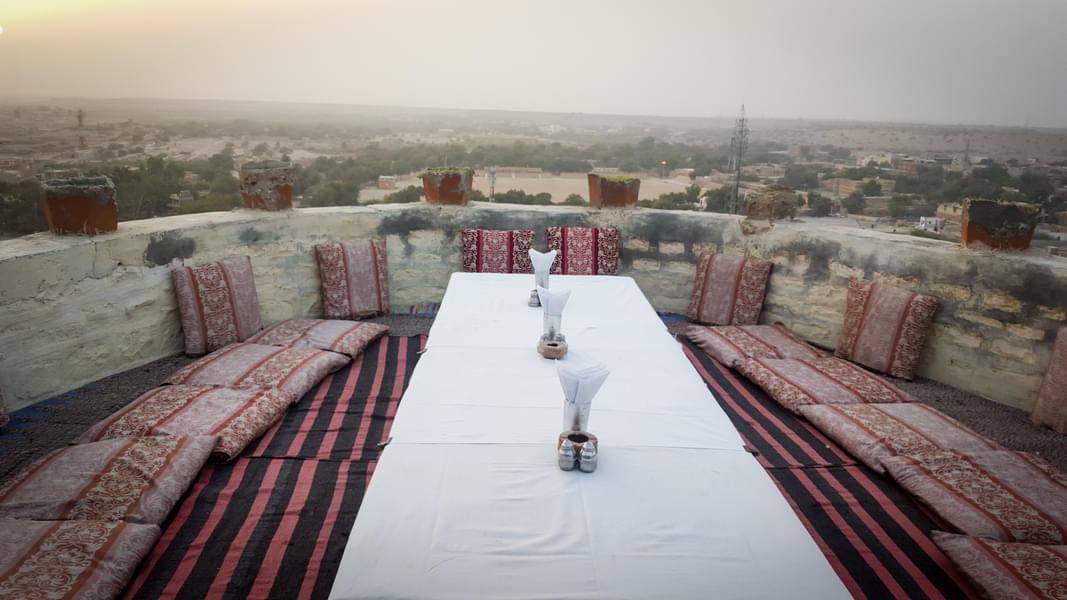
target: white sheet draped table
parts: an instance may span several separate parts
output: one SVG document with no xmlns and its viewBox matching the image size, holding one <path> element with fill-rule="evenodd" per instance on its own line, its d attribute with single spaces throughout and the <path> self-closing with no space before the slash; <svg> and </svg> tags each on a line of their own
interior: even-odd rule
<svg viewBox="0 0 1067 600">
<path fill-rule="evenodd" d="M 591 474 L 561 471 L 556 464 L 555 442 L 562 425 L 562 393 L 553 361 L 540 357 L 534 350 L 542 328 L 540 309 L 526 307 L 533 275 L 453 274 L 428 341 L 397 412 L 393 428 L 354 524 L 330 598 L 418 599 L 575 598 L 849 598 L 849 594 L 762 467 L 742 447 L 741 438 L 632 279 L 624 277 L 551 276 L 552 288 L 574 290 L 561 322 L 570 350 L 605 363 L 612 372 L 593 402 L 589 427 L 600 439 L 599 469 Z"/>
</svg>

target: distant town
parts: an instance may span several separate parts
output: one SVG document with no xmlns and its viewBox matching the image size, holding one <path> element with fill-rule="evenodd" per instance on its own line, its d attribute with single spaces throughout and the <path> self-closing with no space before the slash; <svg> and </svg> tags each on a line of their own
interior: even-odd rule
<svg viewBox="0 0 1067 600">
<path fill-rule="evenodd" d="M 788 218 L 833 219 L 843 225 L 958 241 L 963 200 L 971 198 L 1038 205 L 1040 223 L 1033 239 L 1034 252 L 1067 244 L 1067 131 L 1050 129 L 817 121 L 747 118 L 745 144 L 738 163 L 736 118 L 713 119 L 164 100 L 0 99 L 0 236 L 8 238 L 48 230 L 41 206 L 41 183 L 47 180 L 87 175 L 107 175 L 115 182 L 120 221 L 240 208 L 239 169 L 243 163 L 265 160 L 290 163 L 295 207 L 420 202 L 423 190 L 418 175 L 430 167 L 455 166 L 475 169 L 471 200 L 524 204 L 588 205 L 587 172 L 640 178 L 639 206 L 658 209 L 733 212 L 753 203 L 795 205 Z"/>
</svg>

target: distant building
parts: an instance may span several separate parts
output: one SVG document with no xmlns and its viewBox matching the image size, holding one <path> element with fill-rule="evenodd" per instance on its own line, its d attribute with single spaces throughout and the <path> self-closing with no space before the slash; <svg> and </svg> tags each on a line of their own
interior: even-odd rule
<svg viewBox="0 0 1067 600">
<path fill-rule="evenodd" d="M 200 176 L 196 173 L 190 171 L 186 171 L 183 176 L 182 181 L 183 185 L 196 186 L 200 180 Z"/>
<path fill-rule="evenodd" d="M 742 167 L 742 173 L 748 175 L 755 175 L 761 178 L 769 178 L 773 179 L 782 178 L 785 176 L 785 168 L 781 166 L 763 165 L 748 165 Z"/>
<path fill-rule="evenodd" d="M 395 189 L 397 184 L 397 177 L 395 176 L 380 175 L 378 178 L 378 189 Z"/>
<path fill-rule="evenodd" d="M 894 164 L 894 166 L 897 170 L 899 175 L 910 177 L 918 177 L 918 169 L 920 164 L 918 160 L 908 158 L 910 159 L 897 159 Z"/>
<path fill-rule="evenodd" d="M 846 197 L 854 193 L 863 193 L 863 187 L 873 180 L 880 185 L 881 190 L 880 195 L 891 195 L 895 188 L 895 181 L 890 179 L 870 178 L 866 178 L 862 180 L 857 180 L 842 178 L 832 178 L 823 180 L 822 187 L 830 193 L 837 196 Z"/>
<path fill-rule="evenodd" d="M 892 153 L 876 153 L 874 154 L 866 154 L 858 156 L 856 162 L 857 166 L 865 166 L 872 162 L 879 164 L 893 164 L 894 156 Z"/>
<path fill-rule="evenodd" d="M 940 204 L 936 210 L 936 215 L 942 222 L 953 222 L 958 224 L 962 224 L 962 205 L 958 203 L 948 203 L 944 204 Z"/>
<path fill-rule="evenodd" d="M 615 174 L 619 173 L 619 169 L 612 167 L 595 167 L 592 172 L 596 174 Z"/>
</svg>

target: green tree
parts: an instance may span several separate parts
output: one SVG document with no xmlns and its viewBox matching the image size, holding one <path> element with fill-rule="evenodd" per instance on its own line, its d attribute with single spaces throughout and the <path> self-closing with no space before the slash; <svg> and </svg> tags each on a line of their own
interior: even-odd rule
<svg viewBox="0 0 1067 600">
<path fill-rule="evenodd" d="M 842 201 L 842 206 L 851 214 L 863 214 L 866 206 L 866 200 L 863 193 L 855 192 L 843 200 Z"/>
<path fill-rule="evenodd" d="M 899 194 L 895 194 L 889 201 L 888 206 L 888 211 L 890 216 L 896 218 L 901 218 L 907 216 L 911 210 L 911 198 L 907 196 Z"/>
<path fill-rule="evenodd" d="M 388 194 L 382 201 L 382 203 L 409 203 L 418 202 L 422 199 L 423 191 L 422 186 L 411 185 L 401 190 Z"/>
<path fill-rule="evenodd" d="M 806 165 L 788 165 L 785 169 L 785 174 L 781 183 L 790 188 L 808 190 L 817 188 L 819 185 L 818 171 Z"/>
<path fill-rule="evenodd" d="M 11 183 L 0 181 L 0 235 L 8 236 L 12 235 L 19 236 L 47 230 L 47 222 L 45 218 L 41 202 L 42 191 L 38 182 L 32 179 Z"/>
<path fill-rule="evenodd" d="M 576 193 L 572 193 L 566 197 L 562 204 L 564 205 L 577 206 L 584 206 L 588 204 L 584 197 Z"/>
<path fill-rule="evenodd" d="M 882 192 L 882 187 L 880 183 L 873 179 L 863 185 L 862 190 L 862 194 L 869 197 L 880 196 Z"/>
<path fill-rule="evenodd" d="M 316 188 L 302 200 L 302 205 L 307 206 L 353 206 L 358 204 L 359 194 L 358 187 L 338 181 L 330 181 Z"/>
<path fill-rule="evenodd" d="M 834 204 L 830 198 L 817 193 L 812 192 L 808 194 L 808 206 L 812 216 L 819 217 L 824 217 L 829 215 Z"/>
</svg>

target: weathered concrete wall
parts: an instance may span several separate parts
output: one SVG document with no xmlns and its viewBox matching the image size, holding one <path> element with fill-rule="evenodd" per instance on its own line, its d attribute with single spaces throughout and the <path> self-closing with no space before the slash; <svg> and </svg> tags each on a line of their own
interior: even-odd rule
<svg viewBox="0 0 1067 600">
<path fill-rule="evenodd" d="M 543 249 L 545 226 L 617 226 L 622 230 L 621 273 L 635 278 L 657 310 L 685 312 L 699 253 L 712 250 L 775 260 L 763 321 L 782 320 L 815 344 L 833 348 L 839 336 L 849 275 L 887 282 L 939 297 L 942 303 L 924 353 L 921 375 L 1022 408 L 1033 406 L 1057 327 L 1067 318 L 1067 261 L 1060 258 L 970 251 L 949 243 L 859 230 L 800 223 L 779 223 L 768 233 L 742 236 L 737 216 L 639 209 L 594 211 L 576 207 L 535 207 L 483 204 L 455 208 L 419 204 L 304 209 L 279 213 L 242 210 L 122 223 L 117 233 L 91 237 L 42 234 L 0 242 L 0 390 L 12 410 L 85 383 L 181 351 L 182 339 L 169 273 L 175 265 L 203 263 L 235 255 L 251 256 L 265 324 L 296 316 L 320 316 L 319 280 L 312 246 L 321 242 L 385 237 L 388 241 L 393 310 L 405 310 L 413 304 L 440 300 L 451 272 L 460 269 L 460 231 L 465 228 L 534 229 Z"/>
</svg>

